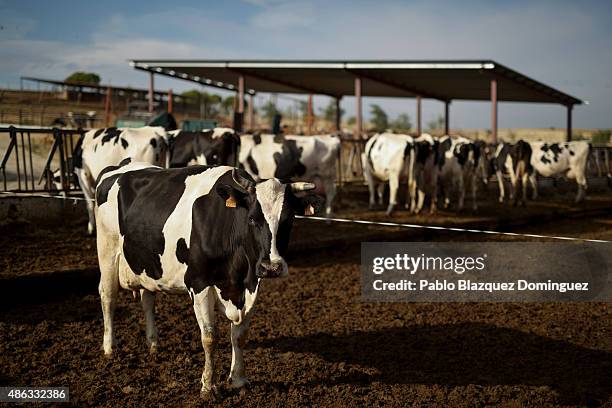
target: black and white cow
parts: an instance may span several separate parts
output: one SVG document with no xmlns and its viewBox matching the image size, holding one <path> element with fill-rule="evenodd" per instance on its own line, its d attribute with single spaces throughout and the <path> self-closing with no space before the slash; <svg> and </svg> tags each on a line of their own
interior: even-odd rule
<svg viewBox="0 0 612 408">
<path fill-rule="evenodd" d="M 411 204 L 410 209 L 412 213 L 417 214 L 421 212 L 426 195 L 430 195 L 430 214 L 434 214 L 437 210 L 437 206 L 439 161 L 439 154 L 438 150 L 439 142 L 428 134 L 423 134 L 414 140 L 410 167 L 411 174 L 409 178 L 409 191 L 411 199 Z"/>
<path fill-rule="evenodd" d="M 241 147 L 239 157 L 239 161 L 242 167 L 256 180 L 275 178 L 283 180 L 306 181 L 316 183 L 318 192 L 324 192 L 326 197 L 325 212 L 328 217 L 332 214 L 334 200 L 336 193 L 336 165 L 341 146 L 340 139 L 334 135 L 291 136 L 281 136 L 269 134 L 259 135 L 241 135 Z"/>
<path fill-rule="evenodd" d="M 569 179 L 574 179 L 578 185 L 578 190 L 575 201 L 578 203 L 585 199 L 587 184 L 586 172 L 590 149 L 590 144 L 585 141 L 574 141 L 562 143 L 529 142 L 532 151 L 531 158 L 531 165 L 538 174 L 547 177 L 563 176 Z M 537 195 L 537 185 L 534 172 L 533 179 L 534 194 Z"/>
<path fill-rule="evenodd" d="M 495 172 L 499 187 L 499 202 L 503 204 L 505 197 L 505 190 L 504 175 L 506 174 L 510 177 L 511 187 L 509 197 L 509 201 L 516 205 L 520 201 L 524 206 L 526 203 L 528 182 L 532 183 L 533 191 L 533 199 L 537 199 L 537 189 L 535 185 L 535 175 L 531 164 L 532 154 L 532 149 L 529 143 L 521 140 L 513 144 L 502 142 L 496 146 L 491 159 L 493 171 Z M 519 180 L 521 182 L 522 192 L 519 199 L 518 184 Z"/>
<path fill-rule="evenodd" d="M 439 139 L 439 179 L 440 185 L 444 198 L 444 207 L 448 208 L 450 201 L 450 197 L 455 194 L 458 196 L 457 210 L 460 211 L 463 209 L 466 192 L 469 188 L 472 198 L 472 208 L 475 212 L 477 208 L 476 195 L 480 177 L 486 184 L 487 180 L 486 167 L 486 158 L 484 154 L 485 143 L 481 141 L 472 142 L 471 140 L 461 137 L 455 137 L 445 136 Z"/>
<path fill-rule="evenodd" d="M 402 178 L 408 180 L 410 175 L 410 163 L 413 141 L 412 137 L 404 134 L 380 133 L 373 136 L 367 141 L 361 158 L 364 177 L 369 189 L 369 206 L 371 210 L 376 204 L 376 194 L 382 206 L 385 183 L 389 182 L 389 202 L 386 213 L 391 216 L 397 204 L 397 193 Z M 409 196 L 406 197 L 406 209 L 410 205 Z"/>
<path fill-rule="evenodd" d="M 113 317 L 119 288 L 140 291 L 146 326 L 146 337 L 152 353 L 158 349 L 158 337 L 154 317 L 154 297 L 156 292 L 189 293 L 200 329 L 205 356 L 205 364 L 202 376 L 202 394 L 218 396 L 215 367 L 215 305 L 220 305 L 220 309 L 231 322 L 232 363 L 229 378 L 232 387 L 239 388 L 247 384 L 243 355 L 243 350 L 252 313 L 262 278 L 284 276 L 289 272 L 284 256 L 288 246 L 294 215 L 312 215 L 315 196 L 297 197 L 293 192 L 313 189 L 315 185 L 308 183 L 284 184 L 273 178 L 257 184 L 244 170 L 226 166 L 192 166 L 184 168 L 164 169 L 144 163 L 125 163 L 121 166 L 108 167 L 101 176 L 96 191 L 97 250 L 101 274 L 99 287 L 104 321 L 103 351 L 110 356 L 115 344 Z"/>
<path fill-rule="evenodd" d="M 232 128 L 215 128 L 198 132 L 178 130 L 169 132 L 170 156 L 170 167 L 185 167 L 192 164 L 207 165 L 225 165 L 236 166 L 238 163 L 238 154 L 240 147 L 240 138 Z"/>
<path fill-rule="evenodd" d="M 163 166 L 167 166 L 167 137 L 165 129 L 161 127 L 124 128 L 113 128 L 92 129 L 85 134 L 75 150 L 73 160 L 75 173 L 86 199 L 89 218 L 88 230 L 91 235 L 95 229 L 94 208 L 93 203 L 96 181 L 103 169 L 109 166 L 117 165 L 123 160 L 127 158 L 137 161 Z"/>
</svg>

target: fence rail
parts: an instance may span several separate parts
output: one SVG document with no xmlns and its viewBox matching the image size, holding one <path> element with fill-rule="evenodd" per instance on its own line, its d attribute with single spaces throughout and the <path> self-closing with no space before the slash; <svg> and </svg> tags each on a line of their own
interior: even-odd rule
<svg viewBox="0 0 612 408">
<path fill-rule="evenodd" d="M 47 192 L 61 190 L 65 195 L 78 191 L 74 173 L 74 164 L 73 155 L 81 137 L 87 131 L 82 129 L 11 127 L 0 127 L 0 170 L 2 177 L 1 189 L 6 192 Z M 340 185 L 347 183 L 360 183 L 364 181 L 361 157 L 367 140 L 343 138 L 337 164 L 337 180 Z M 593 146 L 587 169 L 588 177 L 612 177 L 612 146 Z"/>
<path fill-rule="evenodd" d="M 84 130 L 80 129 L 36 128 L 11 127 L 0 128 L 0 148 L 6 146 L 0 165 L 3 191 L 20 192 L 47 192 L 55 189 L 55 183 L 59 183 L 59 189 L 65 193 L 69 193 L 77 190 L 73 181 L 73 157 L 74 151 Z M 54 177 L 58 177 L 60 179 L 55 182 Z M 52 169 L 57 165 L 57 170 Z"/>
</svg>

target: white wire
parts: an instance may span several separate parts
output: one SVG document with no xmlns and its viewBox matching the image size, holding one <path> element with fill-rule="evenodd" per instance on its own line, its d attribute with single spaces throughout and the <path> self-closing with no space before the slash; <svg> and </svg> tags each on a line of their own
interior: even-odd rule
<svg viewBox="0 0 612 408">
<path fill-rule="evenodd" d="M 415 224 L 387 222 L 364 220 L 341 218 L 330 218 L 314 216 L 297 216 L 295 218 L 329 222 L 348 223 L 366 225 L 419 229 L 440 230 L 466 233 L 476 233 L 522 237 L 551 239 L 558 240 L 591 242 L 600 243 L 610 243 L 612 241 L 560 236 L 552 236 L 537 234 L 516 233 L 510 232 L 504 232 L 489 230 L 470 229 L 464 228 L 439 226 Z M 67 197 L 55 195 L 36 193 L 24 193 L 0 192 L 0 193 L 15 196 L 29 196 L 67 200 L 82 201 L 94 201 L 96 200 L 79 197 Z"/>
</svg>

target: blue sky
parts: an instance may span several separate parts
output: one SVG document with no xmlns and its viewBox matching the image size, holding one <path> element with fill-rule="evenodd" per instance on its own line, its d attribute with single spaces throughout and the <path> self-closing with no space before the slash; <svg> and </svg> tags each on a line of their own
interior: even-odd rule
<svg viewBox="0 0 612 408">
<path fill-rule="evenodd" d="M 385 1 L 254 0 L 213 2 L 201 1 L 170 2 L 166 1 L 0 1 L 0 85 L 17 87 L 21 75 L 61 79 L 77 69 L 98 72 L 105 83 L 145 87 L 148 77 L 128 66 L 127 59 L 162 58 L 261 58 L 298 59 L 302 58 L 337 59 L 492 59 L 589 102 L 575 109 L 574 122 L 576 127 L 612 128 L 612 2 L 596 1 Z M 553 105 L 501 103 L 500 108 L 500 127 L 564 127 L 566 109 Z M 451 127 L 485 127 L 489 125 L 489 104 L 476 102 L 456 102 L 451 105 Z M 378 103 L 393 117 L 404 111 L 414 118 L 414 101 L 401 99 L 365 98 L 364 111 L 372 103 Z M 441 102 L 427 101 L 423 108 L 424 122 L 443 112 Z M 160 78 L 155 85 L 179 91 L 191 87 L 189 83 Z M 351 115 L 354 104 L 352 98 L 344 98 L 342 106 Z M 319 97 L 314 101 L 319 107 L 327 103 L 327 98 Z"/>
</svg>

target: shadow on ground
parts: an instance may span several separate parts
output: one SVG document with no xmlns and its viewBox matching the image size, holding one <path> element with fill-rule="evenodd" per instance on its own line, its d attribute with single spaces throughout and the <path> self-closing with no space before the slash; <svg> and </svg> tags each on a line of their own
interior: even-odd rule
<svg viewBox="0 0 612 408">
<path fill-rule="evenodd" d="M 369 376 L 361 372 L 338 378 L 330 378 L 329 383 L 342 383 L 363 384 L 375 381 L 393 384 L 437 384 L 449 386 L 462 386 L 473 384 L 485 386 L 504 385 L 546 386 L 558 393 L 560 404 L 576 404 L 597 405 L 607 401 L 611 393 L 612 353 L 584 348 L 568 343 L 516 330 L 484 324 L 467 323 L 435 326 L 423 326 L 359 332 L 336 336 L 324 333 L 319 333 L 303 337 L 285 337 L 250 345 L 270 347 L 280 352 L 313 353 L 330 362 L 342 362 L 375 369 L 379 374 Z"/>
</svg>

